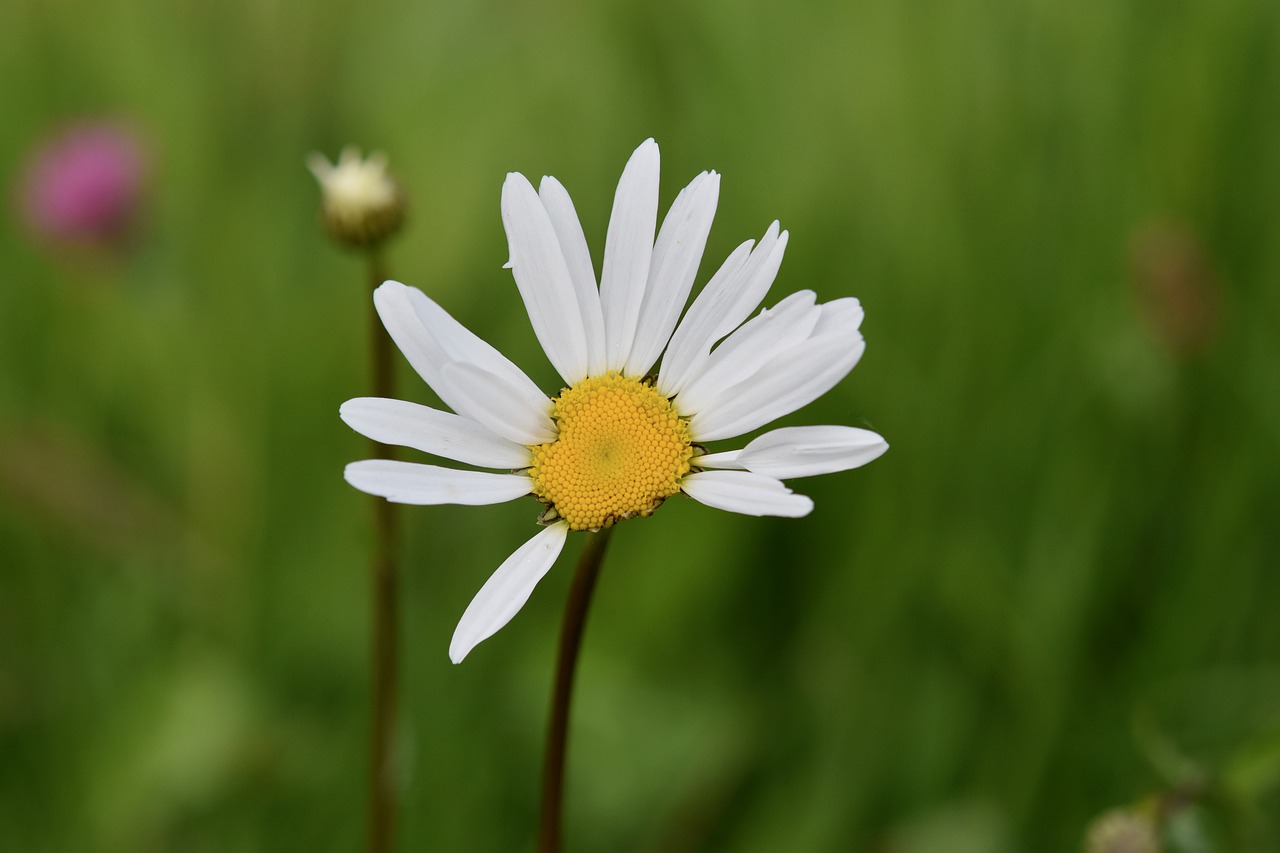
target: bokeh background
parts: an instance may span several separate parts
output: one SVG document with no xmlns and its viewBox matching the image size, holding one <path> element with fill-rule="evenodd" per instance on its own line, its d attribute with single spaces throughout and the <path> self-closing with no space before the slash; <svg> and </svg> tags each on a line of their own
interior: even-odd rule
<svg viewBox="0 0 1280 853">
<path fill-rule="evenodd" d="M 570 850 L 980 852 L 1077 850 L 1092 820 L 1116 807 L 1161 812 L 1169 850 L 1280 850 L 1280 524 L 1280 5 L 1253 0 L 745 2 L 500 3 L 8 0 L 0 29 L 0 170 L 9 204 L 0 237 L 0 848 L 18 851 L 347 851 L 363 846 L 369 669 L 368 504 L 340 475 L 367 447 L 336 418 L 339 402 L 365 393 L 368 292 L 360 259 L 325 242 L 305 154 L 353 143 L 386 151 L 413 207 L 388 264 L 555 390 L 509 275 L 497 201 L 506 171 L 558 175 L 572 192 L 598 265 L 615 182 L 631 149 L 651 135 L 663 146 L 663 208 L 698 170 L 722 172 L 721 205 L 699 281 L 734 247 L 778 218 L 793 236 L 770 302 L 801 288 L 863 299 L 868 355 L 836 390 L 784 423 L 855 423 L 884 433 L 891 452 L 862 470 L 795 483 L 818 507 L 803 521 L 747 519 L 679 499 L 617 531 L 589 624 L 575 708 L 568 813 Z M 445 654 L 455 620 L 491 570 L 533 531 L 534 503 L 409 509 L 404 514 L 401 850 L 530 851 L 555 638 L 577 541 L 512 624 L 455 668 Z M 93 246 L 42 237 L 25 221 L 20 189 L 35 149 L 60 128 L 83 119 L 126 124 L 145 143 L 146 192 L 127 233 Z M 433 395 L 401 362 L 401 396 L 430 403 Z"/>
</svg>

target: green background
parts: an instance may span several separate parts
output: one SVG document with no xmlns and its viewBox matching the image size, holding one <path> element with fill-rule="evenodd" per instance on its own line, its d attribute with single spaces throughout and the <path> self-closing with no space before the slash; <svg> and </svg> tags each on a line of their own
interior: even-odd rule
<svg viewBox="0 0 1280 853">
<path fill-rule="evenodd" d="M 0 176 L 12 187 L 34 141 L 74 116 L 123 117 L 148 134 L 154 166 L 148 207 L 131 251 L 115 257 L 35 245 L 11 215 L 0 233 L 0 849 L 30 851 L 339 851 L 363 846 L 368 712 L 368 501 L 340 478 L 366 444 L 336 418 L 340 402 L 365 393 L 368 290 L 360 260 L 326 243 L 304 155 L 353 143 L 386 151 L 411 200 L 411 220 L 388 256 L 394 277 L 420 287 L 554 391 L 509 273 L 497 201 L 506 171 L 557 175 L 573 194 L 598 266 L 615 182 L 630 151 L 649 135 L 663 146 L 662 207 L 701 169 L 723 173 L 721 200 L 699 283 L 735 245 L 779 219 L 793 237 L 769 302 L 801 288 L 863 299 L 867 356 L 835 391 L 783 423 L 852 423 L 884 433 L 892 450 L 862 470 L 791 483 L 818 505 L 805 520 L 747 519 L 681 499 L 617 530 L 588 628 L 573 724 L 568 825 L 571 851 L 1073 851 L 1097 814 L 1171 789 L 1206 786 L 1170 829 L 1180 850 L 1280 850 L 1280 571 L 1280 238 L 1280 6 L 1257 1 L 858 0 L 854 2 L 338 3 L 16 0 L 0 25 Z M 445 653 L 455 621 L 489 572 L 534 531 L 535 504 L 405 509 L 401 850 L 530 850 L 557 624 L 579 536 L 513 623 L 455 668 Z M 402 397 L 434 399 L 398 356 Z M 1159 334 L 1180 315 L 1194 331 L 1194 347 Z"/>
</svg>

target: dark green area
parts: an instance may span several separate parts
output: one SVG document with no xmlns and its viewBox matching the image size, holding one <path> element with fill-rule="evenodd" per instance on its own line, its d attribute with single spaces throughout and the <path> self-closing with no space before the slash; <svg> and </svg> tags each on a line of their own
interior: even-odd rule
<svg viewBox="0 0 1280 853">
<path fill-rule="evenodd" d="M 395 277 L 423 288 L 554 391 L 509 273 L 497 200 L 506 171 L 557 175 L 572 192 L 598 264 L 614 185 L 629 152 L 648 135 L 663 146 L 663 206 L 702 168 L 723 173 L 721 204 L 699 283 L 736 244 L 779 218 L 793 237 L 770 302 L 801 288 L 863 299 L 868 355 L 835 391 L 784 423 L 853 423 L 883 432 L 893 449 L 866 469 L 791 484 L 818 503 L 805 520 L 752 520 L 679 499 L 617 531 L 589 625 L 575 712 L 568 823 L 572 851 L 882 851 L 929 853 L 1074 850 L 1095 815 L 1204 778 L 1210 789 L 1175 829 L 1203 823 L 1214 850 L 1280 850 L 1280 524 L 1280 6 L 1263 2 L 876 0 L 791 5 L 755 2 L 493 3 L 15 2 L 0 25 L 0 177 L 11 185 L 30 144 L 74 115 L 126 116 L 150 134 L 156 166 L 149 214 L 127 258 L 58 254 L 30 244 L 11 216 L 0 234 L 0 849 L 30 851 L 353 851 L 363 844 L 368 672 L 368 502 L 340 478 L 366 444 L 336 418 L 339 403 L 364 392 L 367 294 L 359 261 L 325 243 L 304 155 L 353 143 L 386 150 L 412 201 L 411 221 L 389 256 Z M 515 621 L 456 668 L 445 654 L 454 623 L 490 571 L 533 531 L 535 503 L 405 510 L 402 850 L 530 850 L 554 642 L 576 540 Z M 403 397 L 433 399 L 405 367 Z M 1181 316 L 1195 345 L 1160 334 Z"/>
</svg>

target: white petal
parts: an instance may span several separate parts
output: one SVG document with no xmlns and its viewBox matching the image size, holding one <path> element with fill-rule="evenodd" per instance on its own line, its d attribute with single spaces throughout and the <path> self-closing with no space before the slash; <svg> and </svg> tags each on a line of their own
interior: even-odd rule
<svg viewBox="0 0 1280 853">
<path fill-rule="evenodd" d="M 855 332 L 857 339 L 852 343 L 827 338 L 811 341 L 789 353 L 787 359 L 794 359 L 793 363 L 775 365 L 759 374 L 750 381 L 734 386 L 733 393 L 714 406 L 690 418 L 690 429 L 696 441 L 705 442 L 729 438 L 746 433 L 799 409 L 828 391 L 853 369 L 865 348 L 862 338 Z"/>
<path fill-rule="evenodd" d="M 710 343 L 703 347 L 709 338 L 717 321 L 706 308 L 713 297 L 706 295 L 720 292 L 739 277 L 752 252 L 754 241 L 748 240 L 736 247 L 705 286 L 677 327 L 663 355 L 657 387 L 664 396 L 670 397 L 681 390 L 694 365 L 709 355 Z"/>
<path fill-rule="evenodd" d="M 509 173 L 503 186 L 501 209 L 509 244 L 511 268 L 536 335 L 550 361 L 567 383 L 574 384 L 586 375 L 588 363 L 586 337 L 577 294 L 555 229 L 545 207 L 529 181 L 519 173 Z"/>
<path fill-rule="evenodd" d="M 583 230 L 572 201 L 562 184 L 553 177 L 544 177 L 540 184 L 539 195 L 554 228 L 576 293 L 585 336 L 588 360 L 588 375 L 597 375 L 605 371 L 605 338 L 603 317 L 594 269 Z"/>
<path fill-rule="evenodd" d="M 787 232 L 778 232 L 778 224 L 775 220 L 757 246 L 742 260 L 743 245 L 736 250 L 698 296 L 673 335 L 659 375 L 658 389 L 665 396 L 675 396 L 689 380 L 700 372 L 714 344 L 741 324 L 758 306 L 771 286 L 781 263 L 789 236 Z M 730 264 L 736 257 L 740 260 L 730 270 Z"/>
<path fill-rule="evenodd" d="M 537 583 L 543 578 L 563 549 L 568 529 L 565 523 L 561 522 L 546 527 L 514 552 L 490 577 L 468 606 L 455 630 L 450 644 L 449 655 L 454 664 L 460 663 L 475 646 L 501 629 L 525 604 Z"/>
<path fill-rule="evenodd" d="M 745 466 L 738 461 L 742 451 L 741 449 L 704 454 L 693 458 L 690 463 L 696 468 L 709 469 L 709 468 L 724 469 L 745 470 Z"/>
<path fill-rule="evenodd" d="M 761 435 L 735 454 L 729 466 L 717 464 L 719 460 L 706 456 L 694 460 L 694 464 L 703 467 L 735 467 L 780 479 L 827 474 L 859 467 L 881 456 L 888 448 L 887 442 L 879 435 L 871 431 L 847 426 L 829 425 L 781 428 Z"/>
<path fill-rule="evenodd" d="M 649 138 L 634 152 L 624 170 L 616 192 L 607 234 L 604 261 L 602 267 L 600 292 L 606 335 L 606 369 L 621 370 L 625 364 L 633 343 L 651 261 L 657 212 L 660 157 L 657 144 Z"/>
<path fill-rule="evenodd" d="M 704 471 L 686 476 L 682 482 L 682 490 L 697 501 L 716 508 L 747 515 L 762 516 L 801 517 L 812 511 L 814 502 L 806 496 L 795 494 L 781 482 L 773 478 L 744 471 Z"/>
<path fill-rule="evenodd" d="M 724 389 L 752 376 L 764 366 L 810 336 L 823 312 L 815 303 L 816 295 L 811 291 L 801 291 L 788 297 L 771 309 L 766 309 L 728 336 L 715 350 L 697 375 L 693 377 L 675 399 L 680 412 L 687 416 L 707 408 Z"/>
<path fill-rule="evenodd" d="M 779 223 L 775 220 L 766 232 L 743 270 L 748 276 L 737 292 L 730 291 L 730 300 L 720 316 L 720 324 L 713 330 L 712 339 L 718 340 L 737 328 L 761 303 L 771 287 L 779 269 L 789 240 L 789 231 L 779 231 Z"/>
<path fill-rule="evenodd" d="M 473 364 L 449 363 L 442 368 L 439 378 L 441 396 L 447 398 L 459 413 L 482 424 L 495 434 L 518 444 L 533 445 L 553 441 L 556 435 L 554 425 L 549 416 L 551 403 L 543 394 L 527 395 L 504 379 Z"/>
<path fill-rule="evenodd" d="M 828 391 L 855 366 L 865 349 L 865 342 L 856 328 L 863 316 L 856 299 L 841 299 L 822 305 L 822 314 L 810 339 L 781 353 L 750 377 L 724 389 L 698 413 L 690 418 L 690 428 L 695 441 L 712 441 L 743 434 L 802 407 Z"/>
<path fill-rule="evenodd" d="M 470 363 L 498 376 L 519 390 L 521 397 L 545 396 L 521 370 L 490 345 L 464 327 L 421 291 L 394 281 L 387 281 L 374 292 L 375 306 L 384 325 L 406 358 L 419 374 L 451 408 L 458 409 L 438 386 L 440 372 L 444 365 L 451 362 Z"/>
<path fill-rule="evenodd" d="M 670 338 L 686 302 L 700 263 L 717 205 L 720 177 L 716 172 L 703 173 L 695 178 L 677 197 L 663 223 L 654 246 L 651 265 L 634 341 L 625 369 L 627 376 L 643 376 L 653 366 Z"/>
<path fill-rule="evenodd" d="M 530 493 L 533 484 L 528 476 L 452 469 L 432 465 L 386 460 L 365 460 L 348 464 L 344 470 L 344 478 L 354 487 L 367 493 L 383 497 L 392 502 L 421 505 L 455 504 L 464 505 L 482 505 L 506 502 Z"/>
<path fill-rule="evenodd" d="M 496 435 L 476 421 L 451 413 L 404 401 L 379 398 L 357 398 L 344 402 L 340 408 L 340 418 L 358 432 L 383 444 L 408 447 L 448 459 L 489 468 L 523 468 L 529 465 L 529 451 L 527 447 Z"/>
</svg>

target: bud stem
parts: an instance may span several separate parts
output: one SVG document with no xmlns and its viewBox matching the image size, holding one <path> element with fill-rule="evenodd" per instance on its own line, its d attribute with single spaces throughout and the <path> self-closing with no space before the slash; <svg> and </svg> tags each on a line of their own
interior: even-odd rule
<svg viewBox="0 0 1280 853">
<path fill-rule="evenodd" d="M 397 595 L 398 581 L 395 550 L 397 535 L 395 505 L 379 497 L 372 497 L 374 537 L 371 566 L 373 621 L 372 654 L 372 709 L 371 720 L 369 853 L 390 853 L 393 847 L 396 806 L 395 786 L 397 775 L 394 760 L 398 655 Z M 390 340 L 370 300 L 370 362 L 372 395 L 385 398 L 394 397 L 394 365 Z M 370 292 L 385 279 L 382 259 L 376 249 L 367 252 Z M 373 458 L 393 458 L 393 448 L 372 441 Z"/>
</svg>

